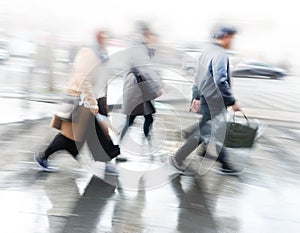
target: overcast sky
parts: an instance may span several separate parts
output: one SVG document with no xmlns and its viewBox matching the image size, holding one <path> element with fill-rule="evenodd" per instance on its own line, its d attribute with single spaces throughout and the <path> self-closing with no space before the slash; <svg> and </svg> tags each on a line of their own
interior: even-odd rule
<svg viewBox="0 0 300 233">
<path fill-rule="evenodd" d="M 0 6 L 2 14 L 11 15 L 22 15 L 19 20 L 31 19 L 31 21 L 39 23 L 51 20 L 53 25 L 52 29 L 56 27 L 61 29 L 62 25 L 70 25 L 67 27 L 74 31 L 75 28 L 79 35 L 98 28 L 104 27 L 111 30 L 115 34 L 128 34 L 132 29 L 133 22 L 138 19 L 149 21 L 155 32 L 165 39 L 186 40 L 193 40 L 202 41 L 208 39 L 209 31 L 211 27 L 215 22 L 222 21 L 228 22 L 237 26 L 240 32 L 236 38 L 235 48 L 246 53 L 255 53 L 262 57 L 269 57 L 277 60 L 283 57 L 298 58 L 298 52 L 300 48 L 298 40 L 300 19 L 297 1 L 289 0 L 278 2 L 257 0 L 247 1 L 219 0 L 211 1 L 189 0 L 179 1 L 173 0 L 153 0 L 149 1 L 141 0 L 131 0 L 127 1 L 107 0 L 108 1 L 96 0 L 73 1 L 65 0 L 1 0 Z"/>
</svg>

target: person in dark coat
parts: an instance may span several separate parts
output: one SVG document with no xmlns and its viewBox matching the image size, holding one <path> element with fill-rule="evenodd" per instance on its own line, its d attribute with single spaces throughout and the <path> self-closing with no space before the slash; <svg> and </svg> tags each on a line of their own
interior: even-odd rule
<svg viewBox="0 0 300 233">
<path fill-rule="evenodd" d="M 144 116 L 144 122 L 143 129 L 145 138 L 149 140 L 150 138 L 150 130 L 154 120 L 152 115 L 156 112 L 155 108 L 151 100 L 147 101 L 143 101 L 143 90 L 139 87 L 138 72 L 139 72 L 136 68 L 134 72 L 130 72 L 124 77 L 123 96 L 123 112 L 126 116 L 126 122 L 120 136 L 120 140 L 122 140 L 126 133 L 129 127 L 133 124 L 136 117 L 139 116 Z"/>
</svg>

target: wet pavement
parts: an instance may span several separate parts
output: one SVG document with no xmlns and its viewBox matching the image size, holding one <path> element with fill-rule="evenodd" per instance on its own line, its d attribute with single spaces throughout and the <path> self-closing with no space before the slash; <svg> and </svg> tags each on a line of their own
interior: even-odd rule
<svg viewBox="0 0 300 233">
<path fill-rule="evenodd" d="M 299 198 L 300 192 L 300 159 L 299 155 L 300 129 L 297 119 L 292 117 L 300 112 L 299 108 L 295 99 L 299 97 L 300 80 L 293 76 L 285 81 L 241 79 L 234 80 L 234 89 L 251 118 L 259 118 L 261 108 L 265 115 L 259 119 L 267 126 L 263 135 L 252 150 L 229 150 L 229 157 L 233 164 L 246 170 L 238 177 L 221 176 L 215 172 L 219 164 L 211 165 L 209 161 L 204 161 L 194 152 L 190 158 L 191 166 L 196 173 L 195 177 L 178 176 L 168 165 L 168 157 L 176 151 L 183 141 L 180 131 L 195 122 L 197 117 L 187 112 L 188 101 L 172 101 L 167 96 L 158 103 L 155 124 L 153 130 L 152 145 L 142 139 L 141 119 L 137 119 L 136 123 L 128 133 L 127 138 L 131 136 L 135 141 L 134 148 L 125 140 L 122 146 L 122 153 L 129 158 L 129 162 L 116 164 L 120 173 L 119 178 L 104 175 L 101 165 L 90 161 L 88 149 L 83 148 L 81 155 L 84 162 L 80 163 L 74 160 L 65 152 L 57 154 L 50 161 L 59 169 L 53 173 L 42 172 L 33 161 L 33 152 L 44 148 L 57 131 L 48 128 L 49 118 L 18 123 L 0 125 L 0 144 L 1 148 L 0 173 L 0 205 L 1 233 L 38 233 L 49 232 L 53 233 L 124 232 L 268 232 L 300 232 Z M 116 111 L 112 117 L 113 121 L 119 122 L 120 114 Z M 285 95 L 281 91 L 283 87 L 290 92 Z M 98 177 L 92 175 L 91 171 L 95 172 Z"/>
</svg>

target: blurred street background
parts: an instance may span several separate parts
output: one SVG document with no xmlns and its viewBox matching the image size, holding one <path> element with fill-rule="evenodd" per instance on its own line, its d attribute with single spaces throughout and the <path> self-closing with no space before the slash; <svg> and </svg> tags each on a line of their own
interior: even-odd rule
<svg viewBox="0 0 300 233">
<path fill-rule="evenodd" d="M 214 1 L 203 3 L 196 1 L 175 2 L 167 1 L 100 2 L 91 0 L 78 2 L 65 1 L 5 0 L 0 3 L 0 204 L 0 233 L 44 233 L 132 232 L 271 232 L 300 232 L 299 196 L 300 192 L 300 106 L 300 46 L 298 42 L 299 15 L 298 9 L 293 1 L 273 3 L 258 1 Z M 157 114 L 153 129 L 152 146 L 142 141 L 141 119 L 129 130 L 129 135 L 140 135 L 137 139 L 139 147 L 131 148 L 125 143 L 122 148 L 129 161 L 123 164 L 117 164 L 120 174 L 119 179 L 104 176 L 97 165 L 87 166 L 74 160 L 65 152 L 54 156 L 53 163 L 60 169 L 54 173 L 41 172 L 33 160 L 33 153 L 45 147 L 57 132 L 48 125 L 58 103 L 62 100 L 64 89 L 70 77 L 75 56 L 80 47 L 93 45 L 94 30 L 105 29 L 108 33 L 108 54 L 112 55 L 130 47 L 128 42 L 133 33 L 135 20 L 147 21 L 158 39 L 158 43 L 180 51 L 181 56 L 168 59 L 169 66 L 179 69 L 185 76 L 171 70 L 161 69 L 160 74 L 164 84 L 166 93 L 156 101 Z M 246 170 L 240 177 L 226 177 L 215 174 L 195 151 L 191 157 L 191 164 L 195 171 L 199 171 L 194 178 L 177 176 L 167 165 L 168 156 L 173 155 L 184 141 L 182 136 L 184 129 L 196 122 L 199 116 L 189 112 L 192 83 L 187 77 L 191 77 L 196 68 L 195 61 L 209 40 L 209 35 L 212 25 L 220 22 L 233 24 L 239 29 L 233 49 L 229 51 L 233 67 L 233 91 L 250 120 L 257 121 L 263 126 L 263 133 L 251 150 L 230 150 L 230 161 Z M 110 115 L 112 121 L 124 117 L 114 106 L 119 103 L 122 91 L 122 77 L 118 76 L 108 85 L 108 103 L 113 110 Z M 158 168 L 165 169 L 165 176 L 172 178 L 157 182 L 160 178 L 148 172 Z M 90 153 L 85 147 L 80 156 L 88 158 Z M 126 173 L 132 169 L 137 173 Z"/>
</svg>

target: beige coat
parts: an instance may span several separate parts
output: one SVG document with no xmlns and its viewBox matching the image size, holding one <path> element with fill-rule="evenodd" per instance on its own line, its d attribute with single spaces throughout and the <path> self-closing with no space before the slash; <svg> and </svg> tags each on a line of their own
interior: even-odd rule
<svg viewBox="0 0 300 233">
<path fill-rule="evenodd" d="M 101 62 L 97 56 L 92 49 L 88 48 L 81 48 L 78 53 L 75 59 L 74 66 L 71 79 L 66 89 L 66 93 L 73 96 L 80 97 L 82 102 L 87 102 L 90 106 L 90 108 L 97 108 L 97 103 L 93 88 L 94 78 L 95 71 L 97 67 Z"/>
<path fill-rule="evenodd" d="M 98 107 L 96 98 L 93 87 L 96 76 L 95 77 L 96 68 L 101 62 L 97 56 L 92 49 L 88 48 L 81 48 L 78 53 L 75 59 L 73 70 L 70 81 L 66 89 L 67 94 L 81 99 L 80 104 L 88 103 L 89 108 L 94 108 Z M 80 106 L 72 118 L 72 122 L 63 120 L 55 116 L 53 118 L 50 125 L 55 128 L 60 129 L 61 133 L 65 136 L 71 139 L 76 141 L 80 141 L 84 140 L 85 134 L 92 115 L 87 107 Z"/>
</svg>

